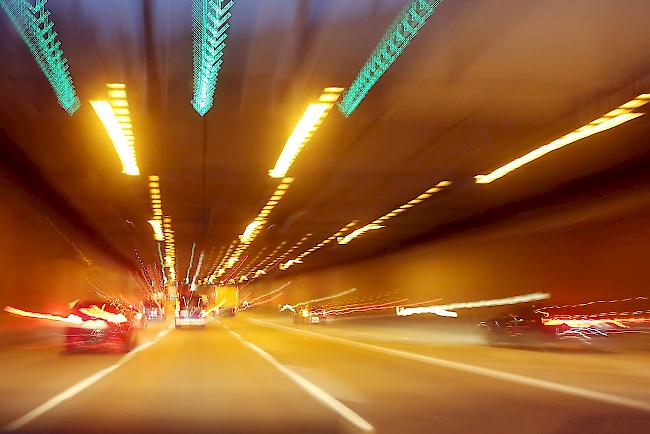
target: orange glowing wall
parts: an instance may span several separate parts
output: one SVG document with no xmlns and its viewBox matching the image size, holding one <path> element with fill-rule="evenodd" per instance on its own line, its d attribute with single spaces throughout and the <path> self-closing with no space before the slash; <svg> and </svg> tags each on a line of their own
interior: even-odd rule
<svg viewBox="0 0 650 434">
<path fill-rule="evenodd" d="M 354 287 L 358 287 L 357 295 L 397 290 L 414 301 L 441 297 L 445 302 L 466 301 L 509 296 L 538 291 L 552 293 L 554 302 L 573 301 L 614 296 L 647 296 L 650 279 L 650 191 L 638 190 L 560 207 L 552 210 L 539 210 L 485 227 L 406 249 L 384 257 L 293 275 L 276 272 L 274 279 L 254 285 L 254 294 L 268 290 L 292 280 L 277 303 L 293 303 Z M 318 260 L 315 254 L 309 261 Z"/>
<path fill-rule="evenodd" d="M 93 292 L 93 284 L 108 292 L 132 293 L 134 288 L 126 270 L 107 257 L 64 221 L 14 186 L 0 179 L 0 265 L 0 306 L 9 305 L 37 311 L 55 313 L 66 309 L 71 301 L 80 298 L 99 298 Z M 3 311 L 0 315 L 0 326 L 8 320 Z M 92 263 L 87 263 L 76 250 L 74 246 Z"/>
</svg>

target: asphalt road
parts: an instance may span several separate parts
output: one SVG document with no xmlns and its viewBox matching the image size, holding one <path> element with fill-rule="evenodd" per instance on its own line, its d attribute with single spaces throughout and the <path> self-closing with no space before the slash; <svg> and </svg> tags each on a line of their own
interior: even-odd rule
<svg viewBox="0 0 650 434">
<path fill-rule="evenodd" d="M 594 352 L 539 351 L 485 347 L 475 335 L 465 330 L 437 330 L 424 323 L 399 323 L 389 320 L 333 322 L 324 326 L 293 325 L 288 317 L 244 313 L 237 317 L 216 320 L 204 329 L 174 329 L 159 323 L 139 332 L 140 348 L 127 356 L 97 353 L 62 355 L 57 333 L 49 329 L 32 339 L 0 341 L 0 424 L 5 431 L 39 433 L 333 433 L 337 432 L 424 433 L 643 433 L 650 427 L 650 351 Z"/>
</svg>

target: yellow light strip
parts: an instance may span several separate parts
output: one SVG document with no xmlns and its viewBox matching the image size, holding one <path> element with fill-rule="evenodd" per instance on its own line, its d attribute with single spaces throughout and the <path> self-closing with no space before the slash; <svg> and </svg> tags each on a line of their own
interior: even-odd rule
<svg viewBox="0 0 650 434">
<path fill-rule="evenodd" d="M 350 230 L 350 228 L 356 225 L 357 221 L 355 220 L 343 227 L 333 235 L 327 238 L 316 245 L 305 251 L 299 255 L 295 258 L 288 261 L 280 265 L 279 268 L 282 270 L 286 270 L 294 265 L 303 263 L 302 260 L 303 259 L 331 242 L 335 240 L 346 232 Z"/>
<path fill-rule="evenodd" d="M 122 172 L 128 175 L 137 176 L 140 174 L 136 159 L 133 136 L 126 135 L 122 127 L 109 102 L 102 100 L 91 100 L 90 103 L 99 118 L 103 124 L 111 140 L 122 165 Z"/>
<path fill-rule="evenodd" d="M 371 223 L 356 230 L 344 237 L 337 239 L 339 245 L 343 245 L 347 244 L 354 239 L 372 230 L 381 229 L 386 221 L 417 205 L 430 197 L 434 194 L 451 185 L 451 181 L 444 180 L 437 183 L 434 187 L 430 188 L 415 198 L 395 209 L 373 221 Z"/>
<path fill-rule="evenodd" d="M 475 175 L 475 183 L 484 184 L 490 183 L 497 179 L 502 177 L 526 164 L 551 152 L 590 136 L 610 129 L 643 115 L 645 113 L 632 113 L 633 109 L 640 107 L 646 104 L 650 101 L 650 94 L 642 94 L 634 99 L 620 106 L 616 109 L 593 121 L 571 132 L 520 157 L 498 168 L 492 172 L 486 175 Z"/>
<path fill-rule="evenodd" d="M 174 232 L 172 229 L 172 219 L 168 216 L 163 216 L 163 229 L 165 241 L 165 265 L 168 270 L 170 277 L 171 282 L 173 285 L 176 281 L 175 260 L 175 247 Z"/>
<path fill-rule="evenodd" d="M 259 275 L 266 274 L 267 269 L 266 264 L 273 260 L 276 253 L 285 245 L 286 245 L 287 241 L 282 241 L 274 250 L 261 261 L 250 268 L 256 268 L 255 277 L 259 277 Z M 261 267 L 264 266 L 264 268 Z"/>
<path fill-rule="evenodd" d="M 175 266 L 176 262 L 174 232 L 172 229 L 172 219 L 168 216 L 163 216 L 163 211 L 161 195 L 160 180 L 159 176 L 155 175 L 149 175 L 148 181 L 153 217 L 154 218 L 147 222 L 151 225 L 154 231 L 154 239 L 157 241 L 164 241 L 165 247 L 164 265 L 169 275 L 171 284 L 175 284 L 176 280 L 176 275 Z"/>
<path fill-rule="evenodd" d="M 322 123 L 329 112 L 339 98 L 344 88 L 333 87 L 329 87 L 324 89 L 317 103 L 310 104 L 307 108 L 291 134 L 287 140 L 281 153 L 273 169 L 269 171 L 269 175 L 274 178 L 280 178 L 285 177 L 289 169 L 302 149 L 309 141 L 315 132 Z"/>
<path fill-rule="evenodd" d="M 225 268 L 232 268 L 236 264 L 243 253 L 250 245 L 265 226 L 272 211 L 279 203 L 285 195 L 291 184 L 294 180 L 293 178 L 283 178 L 272 195 L 267 201 L 253 221 L 247 225 L 243 233 L 239 236 L 240 244 L 228 259 L 225 264 Z"/>
<path fill-rule="evenodd" d="M 276 264 L 280 262 L 294 251 L 300 246 L 308 239 L 313 235 L 309 233 L 308 233 L 289 249 L 272 262 L 268 267 L 269 268 L 273 268 Z"/>
<path fill-rule="evenodd" d="M 358 237 L 371 230 L 375 230 L 383 228 L 384 226 L 373 224 L 369 224 L 357 229 L 346 236 L 338 239 L 338 244 L 343 245 L 347 244 L 353 239 Z"/>
<path fill-rule="evenodd" d="M 154 234 L 154 239 L 158 241 L 164 241 L 164 236 L 163 232 L 162 223 L 160 220 L 155 220 L 151 219 L 153 220 L 148 220 L 148 222 L 151 226 L 153 230 Z"/>
<path fill-rule="evenodd" d="M 252 241 L 253 232 L 263 223 L 259 220 L 255 220 L 248 225 L 244 231 L 242 235 L 240 235 L 240 241 L 243 243 L 247 243 Z"/>
</svg>

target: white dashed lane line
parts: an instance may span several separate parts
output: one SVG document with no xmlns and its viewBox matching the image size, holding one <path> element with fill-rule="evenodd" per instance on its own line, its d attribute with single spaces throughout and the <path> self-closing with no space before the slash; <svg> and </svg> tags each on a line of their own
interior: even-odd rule
<svg viewBox="0 0 650 434">
<path fill-rule="evenodd" d="M 432 357 L 419 354 L 361 342 L 285 326 L 262 320 L 250 318 L 248 320 L 257 324 L 287 332 L 304 335 L 324 340 L 388 355 L 425 363 L 459 371 L 547 390 L 629 408 L 650 412 L 650 403 L 646 402 L 574 386 L 554 382 L 479 366 Z"/>
<path fill-rule="evenodd" d="M 273 356 L 256 345 L 244 339 L 242 336 L 226 327 L 229 333 L 287 377 L 306 392 L 322 404 L 335 412 L 352 424 L 364 432 L 374 432 L 374 427 L 360 416 L 321 388 L 295 372 L 286 366 L 277 361 Z"/>
<path fill-rule="evenodd" d="M 17 430 L 56 407 L 63 402 L 75 396 L 122 366 L 140 352 L 152 346 L 169 333 L 171 326 L 160 331 L 155 338 L 142 344 L 123 356 L 114 364 L 90 376 L 53 397 L 44 403 L 8 424 L 2 428 L 2 432 L 9 432 Z"/>
</svg>

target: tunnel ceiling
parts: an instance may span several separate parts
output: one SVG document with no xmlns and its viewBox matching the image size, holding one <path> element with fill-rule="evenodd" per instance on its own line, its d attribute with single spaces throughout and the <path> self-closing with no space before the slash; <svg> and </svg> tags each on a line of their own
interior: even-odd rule
<svg viewBox="0 0 650 434">
<path fill-rule="evenodd" d="M 133 248 L 139 249 L 147 262 L 155 262 L 155 243 L 147 221 L 152 217 L 146 175 L 160 175 L 164 212 L 172 217 L 177 245 L 179 275 L 184 275 L 192 242 L 206 252 L 205 270 L 210 272 L 226 248 L 256 216 L 278 183 L 267 175 L 303 110 L 328 86 L 348 87 L 381 37 L 406 2 L 400 1 L 299 0 L 235 1 L 213 108 L 203 118 L 192 109 L 192 3 L 184 0 L 87 2 L 70 0 L 47 3 L 83 106 L 72 117 L 62 110 L 37 65 L 5 14 L 0 19 L 0 125 L 76 209 L 125 256 L 134 260 Z M 454 183 L 429 199 L 387 222 L 385 228 L 365 235 L 344 246 L 331 243 L 285 274 L 376 253 L 449 223 L 547 192 L 567 182 L 597 173 L 646 154 L 650 149 L 650 117 L 644 116 L 550 154 L 488 185 L 475 184 L 474 175 L 484 174 L 603 115 L 640 94 L 650 92 L 650 38 L 646 37 L 649 2 L 604 0 L 546 1 L 449 0 L 444 2 L 348 119 L 334 108 L 288 172 L 296 180 L 242 260 L 265 257 L 284 241 L 280 254 L 308 234 L 313 234 L 294 253 L 301 253 L 356 219 L 362 227 L 445 179 Z M 124 176 L 111 143 L 88 101 L 105 95 L 105 82 L 126 82 L 141 177 Z"/>
</svg>

